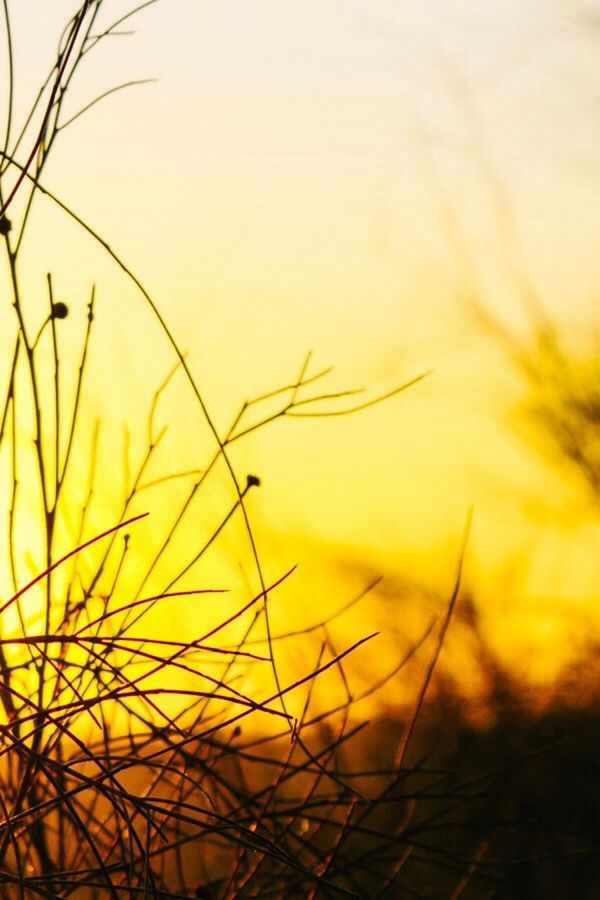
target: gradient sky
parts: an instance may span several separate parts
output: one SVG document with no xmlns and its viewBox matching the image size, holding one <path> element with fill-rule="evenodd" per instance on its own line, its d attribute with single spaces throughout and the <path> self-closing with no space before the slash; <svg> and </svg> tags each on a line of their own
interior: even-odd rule
<svg viewBox="0 0 600 900">
<path fill-rule="evenodd" d="M 97 227 L 150 287 L 186 350 L 219 422 L 225 422 L 239 401 L 291 380 L 309 348 L 317 366 L 334 364 L 333 388 L 364 386 L 379 392 L 432 368 L 428 380 L 380 407 L 345 420 L 279 423 L 246 443 L 239 462 L 265 478 L 253 505 L 264 543 L 286 559 L 304 559 L 310 576 L 328 558 L 355 558 L 392 576 L 399 573 L 441 589 L 450 586 L 460 533 L 470 504 L 476 511 L 467 575 L 490 618 L 501 650 L 509 644 L 538 652 L 540 672 L 550 672 L 576 611 L 593 609 L 599 522 L 577 485 L 532 448 L 527 425 L 517 419 L 524 388 L 502 349 L 476 322 L 465 296 L 462 267 L 444 226 L 447 209 L 458 218 L 478 272 L 477 289 L 486 308 L 524 334 L 528 315 L 514 282 L 514 265 L 524 265 L 545 307 L 576 345 L 590 328 L 598 285 L 599 178 L 595 152 L 600 129 L 597 57 L 599 40 L 589 6 L 563 2 L 406 2 L 320 0 L 316 2 L 163 0 L 138 15 L 135 35 L 116 38 L 88 62 L 71 99 L 73 110 L 121 80 L 151 76 L 158 81 L 109 98 L 65 132 L 45 181 Z M 107 262 L 55 212 L 45 209 L 31 237 L 29 273 L 33 291 L 40 272 L 55 271 L 65 297 L 84 297 L 92 281 L 98 282 L 101 342 L 97 358 L 97 407 L 126 418 L 135 399 L 161 379 L 170 362 L 161 337 L 139 302 Z M 22 0 L 14 5 L 21 110 L 49 59 L 70 2 Z M 108 2 L 111 19 L 128 5 Z"/>
</svg>

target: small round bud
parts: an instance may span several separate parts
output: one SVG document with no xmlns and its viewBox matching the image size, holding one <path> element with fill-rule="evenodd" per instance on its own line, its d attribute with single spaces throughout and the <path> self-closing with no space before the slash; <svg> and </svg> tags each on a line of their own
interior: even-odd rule
<svg viewBox="0 0 600 900">
<path fill-rule="evenodd" d="M 0 235 L 7 235 L 12 229 L 12 224 L 10 219 L 6 216 L 2 216 L 0 219 Z"/>
<path fill-rule="evenodd" d="M 254 486 L 260 486 L 261 482 L 259 477 L 251 474 L 250 473 L 247 477 L 246 490 Z"/>
<path fill-rule="evenodd" d="M 66 318 L 69 312 L 68 307 L 63 301 L 58 301 L 52 304 L 52 318 L 61 320 Z"/>
</svg>

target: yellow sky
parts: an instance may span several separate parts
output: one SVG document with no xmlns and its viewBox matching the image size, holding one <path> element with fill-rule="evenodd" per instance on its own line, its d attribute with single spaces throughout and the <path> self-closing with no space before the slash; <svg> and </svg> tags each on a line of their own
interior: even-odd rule
<svg viewBox="0 0 600 900">
<path fill-rule="evenodd" d="M 455 253 L 443 229 L 445 203 L 462 224 L 488 309 L 520 329 L 525 317 L 510 269 L 521 252 L 546 308 L 577 338 L 593 315 L 598 266 L 595 248 L 600 219 L 595 149 L 598 133 L 597 36 L 569 3 L 468 2 L 223 2 L 164 0 L 140 14 L 134 36 L 117 38 L 86 65 L 71 108 L 124 79 L 154 76 L 158 81 L 109 98 L 66 132 L 45 181 L 104 233 L 152 291 L 186 351 L 218 421 L 224 424 L 240 401 L 290 380 L 310 348 L 316 367 L 334 364 L 333 388 L 364 386 L 379 392 L 432 368 L 426 381 L 378 408 L 345 420 L 278 422 L 239 449 L 239 463 L 265 480 L 251 503 L 266 552 L 310 566 L 348 553 L 392 576 L 402 573 L 441 589 L 450 585 L 459 537 L 469 505 L 476 507 L 468 574 L 496 626 L 501 653 L 509 642 L 545 657 L 562 642 L 559 623 L 595 601 L 599 526 L 575 482 L 548 466 L 513 426 L 523 389 L 503 352 L 472 318 Z M 98 284 L 97 406 L 122 419 L 171 365 L 163 340 L 143 304 L 99 252 L 56 212 L 45 207 L 31 235 L 27 272 L 32 292 L 41 291 L 40 273 L 53 269 L 62 295 L 82 310 L 91 281 Z M 20 103 L 55 46 L 53 36 L 72 3 L 31 0 L 14 5 L 22 89 Z M 512 205 L 519 241 L 508 233 L 488 169 L 490 163 Z M 175 393 L 170 400 L 173 417 L 186 403 Z M 106 4 L 117 15 L 127 4 Z"/>
</svg>

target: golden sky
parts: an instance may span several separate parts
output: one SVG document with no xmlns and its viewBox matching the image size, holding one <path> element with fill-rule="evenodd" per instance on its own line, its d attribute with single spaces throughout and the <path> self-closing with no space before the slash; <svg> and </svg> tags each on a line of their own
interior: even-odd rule
<svg viewBox="0 0 600 900">
<path fill-rule="evenodd" d="M 466 575 L 501 653 L 530 651 L 533 675 L 550 675 L 579 626 L 581 610 L 593 617 L 598 568 L 598 516 L 577 482 L 533 447 L 530 427 L 518 414 L 525 388 L 504 349 L 476 320 L 467 294 L 474 290 L 485 309 L 523 335 L 531 324 L 514 268 L 526 271 L 544 308 L 576 346 L 593 323 L 598 281 L 598 82 L 596 64 L 600 34 L 576 3 L 562 2 L 383 2 L 319 2 L 163 0 L 138 15 L 135 35 L 116 38 L 87 62 L 71 98 L 73 111 L 119 81 L 153 76 L 158 81 L 109 97 L 66 131 L 45 176 L 46 183 L 104 234 L 152 292 L 184 348 L 218 422 L 224 425 L 241 400 L 293 380 L 308 349 L 315 368 L 334 364 L 331 388 L 363 387 L 380 393 L 429 369 L 427 380 L 378 407 L 345 419 L 277 422 L 240 446 L 236 460 L 265 480 L 251 507 L 273 572 L 282 561 L 301 563 L 311 586 L 319 581 L 342 595 L 360 583 L 360 572 L 339 583 L 338 561 L 357 559 L 362 566 L 448 591 L 467 509 L 475 511 Z M 97 283 L 99 332 L 95 364 L 95 408 L 124 420 L 171 366 L 163 336 L 121 274 L 61 214 L 40 200 L 40 218 L 31 232 L 27 272 L 32 292 L 43 290 L 40 275 L 52 269 L 61 295 L 83 310 L 91 282 Z M 14 4 L 20 110 L 50 60 L 61 23 L 74 4 L 25 0 Z M 474 271 L 466 273 L 447 223 L 449 214 L 459 223 Z M 185 415 L 186 400 L 175 390 L 169 400 L 172 416 Z M 173 466 L 189 456 L 185 440 L 171 449 Z M 111 18 L 129 6 L 109 1 Z"/>
</svg>

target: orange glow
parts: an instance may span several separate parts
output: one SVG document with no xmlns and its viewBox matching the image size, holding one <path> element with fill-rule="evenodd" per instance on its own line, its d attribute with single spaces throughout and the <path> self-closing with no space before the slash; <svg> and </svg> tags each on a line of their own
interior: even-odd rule
<svg viewBox="0 0 600 900">
<path fill-rule="evenodd" d="M 522 408 L 528 390 L 504 345 L 476 318 L 472 300 L 526 343 L 536 320 L 530 309 L 539 304 L 578 352 L 592 318 L 599 208 L 587 170 L 587 131 L 595 126 L 593 104 L 576 103 L 578 71 L 583 78 L 594 51 L 592 36 L 567 30 L 557 11 L 526 12 L 517 4 L 485 3 L 475 15 L 468 4 L 437 3 L 439 15 L 424 19 L 420 4 L 310 4 L 283 12 L 280 3 L 204 5 L 189 1 L 148 8 L 134 37 L 89 68 L 71 96 L 72 110 L 118 80 L 157 75 L 158 81 L 109 98 L 69 129 L 45 177 L 48 186 L 93 224 L 148 287 L 176 336 L 222 434 L 243 401 L 294 381 L 307 351 L 313 350 L 309 375 L 333 363 L 324 392 L 366 386 L 368 399 L 431 369 L 424 381 L 382 404 L 347 418 L 277 421 L 236 443 L 231 455 L 241 480 L 256 471 L 263 483 L 247 500 L 269 581 L 297 562 L 300 566 L 271 612 L 276 630 L 306 627 L 362 589 L 372 573 L 384 575 L 384 583 L 334 627 L 341 642 L 380 628 L 376 669 L 391 663 L 400 641 L 413 641 L 450 594 L 466 510 L 474 506 L 474 521 L 464 581 L 481 612 L 482 628 L 499 659 L 531 685 L 549 685 L 579 653 L 581 631 L 599 626 L 595 592 L 600 572 L 597 507 L 574 472 L 551 458 Z M 35 311 L 45 308 L 45 272 L 53 271 L 57 293 L 73 311 L 61 332 L 70 360 L 78 354 L 91 284 L 97 284 L 96 317 L 82 430 L 89 442 L 96 417 L 104 423 L 99 499 L 86 533 L 109 527 L 123 492 L 123 422 L 130 428 L 130 465 L 144 446 L 147 407 L 175 359 L 140 295 L 94 242 L 47 199 L 37 198 L 40 210 L 26 243 L 20 278 Z M 157 422 L 170 426 L 151 476 L 203 467 L 214 451 L 214 441 L 179 372 L 158 406 Z M 44 39 L 70 5 L 33 3 L 15 10 L 24 82 L 18 108 L 49 52 Z M 254 579 L 247 536 L 237 518 L 198 575 L 201 586 L 228 587 L 238 599 L 246 578 Z M 152 512 L 142 531 L 148 548 L 180 504 L 188 478 L 147 489 L 138 506 Z M 182 531 L 180 547 L 209 532 L 235 498 L 226 471 Z M 479 683 L 466 638 L 459 630 L 444 655 L 466 695 L 477 695 Z M 34 498 L 18 527 L 21 579 L 39 566 Z M 80 481 L 72 496 L 82 503 L 89 450 L 79 449 Z M 526 50 L 532 29 L 555 36 L 546 47 Z M 11 347 L 10 310 L 2 310 L 2 353 Z M 572 85 L 555 82 L 577 55 Z M 32 4 L 40 15 L 35 28 L 25 24 Z M 74 533 L 66 525 L 59 541 L 65 551 Z M 536 288 L 534 302 L 523 288 L 523 276 Z M 130 586 L 140 572 L 132 561 Z"/>
</svg>

